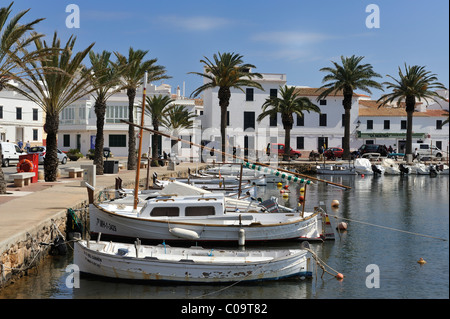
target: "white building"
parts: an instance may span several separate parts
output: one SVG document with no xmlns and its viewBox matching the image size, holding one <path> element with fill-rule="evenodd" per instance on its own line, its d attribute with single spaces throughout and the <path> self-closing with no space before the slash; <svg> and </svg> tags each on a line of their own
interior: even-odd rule
<svg viewBox="0 0 450 319">
<path fill-rule="evenodd" d="M 24 148 L 28 141 L 31 146 L 45 144 L 45 137 L 43 129 L 44 119 L 44 115 L 43 111 L 38 105 L 12 90 L 5 89 L 0 92 L 0 141 L 9 141 L 13 143 L 23 142 Z"/>
<path fill-rule="evenodd" d="M 96 117 L 94 109 L 95 100 L 93 96 L 88 96 L 65 108 L 60 115 L 60 123 L 58 137 L 58 146 L 61 150 L 66 151 L 70 149 L 79 149 L 83 154 L 87 154 L 90 149 L 94 149 L 95 145 L 95 138 L 97 130 L 96 123 Z M 129 121 L 128 106 L 128 97 L 125 90 L 115 94 L 108 99 L 105 118 L 104 135 L 104 147 L 109 147 L 113 155 L 124 157 L 128 156 L 128 124 L 120 122 L 123 120 Z M 169 95 L 175 100 L 172 104 L 183 105 L 191 112 L 199 115 L 203 107 L 201 101 L 183 98 L 178 88 L 176 95 L 171 93 L 171 85 L 163 84 L 159 86 L 149 85 L 146 93 L 147 97 L 154 95 Z M 181 156 L 190 157 L 190 149 L 181 143 L 177 145 L 178 150 L 171 150 L 171 142 L 169 138 L 161 138 L 162 144 L 162 148 L 159 153 L 165 152 L 169 154 L 171 152 L 177 152 Z M 134 103 L 133 122 L 137 124 L 141 124 L 142 91 L 142 87 L 137 90 Z M 143 153 L 147 153 L 151 144 L 150 132 L 144 130 L 142 147 Z M 144 126 L 153 129 L 149 115 L 144 114 Z M 193 129 L 181 132 L 187 140 L 192 140 Z M 171 135 L 172 132 L 160 127 L 161 131 Z M 135 128 L 135 133 L 138 138 L 139 128 Z M 196 126 L 199 126 L 199 120 L 196 120 Z"/>
</svg>

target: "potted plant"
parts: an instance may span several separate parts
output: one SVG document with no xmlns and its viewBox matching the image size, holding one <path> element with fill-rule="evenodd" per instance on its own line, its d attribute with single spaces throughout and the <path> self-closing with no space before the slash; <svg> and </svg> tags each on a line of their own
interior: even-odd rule
<svg viewBox="0 0 450 319">
<path fill-rule="evenodd" d="M 95 149 L 89 149 L 89 151 L 86 155 L 86 158 L 91 160 L 95 159 L 94 158 Z"/>
<path fill-rule="evenodd" d="M 83 157 L 82 153 L 77 149 L 70 149 L 67 153 L 68 158 L 72 161 L 77 161 L 78 159 Z"/>
</svg>

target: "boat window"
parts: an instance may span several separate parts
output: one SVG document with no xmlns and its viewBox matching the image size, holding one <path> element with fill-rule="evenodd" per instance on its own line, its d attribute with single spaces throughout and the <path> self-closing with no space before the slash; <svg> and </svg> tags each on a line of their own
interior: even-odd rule
<svg viewBox="0 0 450 319">
<path fill-rule="evenodd" d="M 151 211 L 150 216 L 179 216 L 179 207 L 156 207 Z"/>
<path fill-rule="evenodd" d="M 213 206 L 194 206 L 190 207 L 186 207 L 185 212 L 185 216 L 202 216 L 215 215 L 215 210 Z"/>
</svg>

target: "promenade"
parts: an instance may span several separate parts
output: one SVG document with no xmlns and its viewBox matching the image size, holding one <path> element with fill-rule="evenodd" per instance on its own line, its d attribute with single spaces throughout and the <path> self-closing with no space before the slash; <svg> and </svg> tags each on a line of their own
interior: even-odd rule
<svg viewBox="0 0 450 319">
<path fill-rule="evenodd" d="M 64 219 L 68 208 L 81 207 L 88 199 L 86 187 L 81 185 L 82 177 L 76 178 L 69 178 L 64 168 L 61 166 L 61 176 L 57 182 L 48 182 L 40 181 L 21 188 L 14 187 L 10 181 L 7 185 L 7 195 L 0 195 L 0 267 L 2 263 L 2 258 L 11 251 L 11 247 L 27 241 L 28 237 L 34 236 L 50 225 L 52 220 Z M 96 191 L 114 187 L 116 177 L 120 177 L 127 188 L 133 188 L 136 176 L 136 171 L 130 171 L 123 169 L 116 174 L 96 175 Z M 154 172 L 158 173 L 158 178 L 165 176 L 174 176 L 187 174 L 188 168 L 194 170 L 199 167 L 199 163 L 181 163 L 175 167 L 174 171 L 168 170 L 168 166 L 160 167 L 150 167 L 150 186 L 151 184 L 151 177 Z M 140 185 L 145 185 L 147 174 L 147 169 L 143 167 L 140 171 Z M 92 161 L 80 161 L 79 165 L 92 163 Z"/>
</svg>

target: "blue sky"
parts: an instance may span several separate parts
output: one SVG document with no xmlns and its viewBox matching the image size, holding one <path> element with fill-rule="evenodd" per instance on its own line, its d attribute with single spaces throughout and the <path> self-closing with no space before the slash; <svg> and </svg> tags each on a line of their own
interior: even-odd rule
<svg viewBox="0 0 450 319">
<path fill-rule="evenodd" d="M 254 64 L 260 73 L 286 73 L 288 85 L 321 86 L 324 73 L 318 70 L 331 65 L 331 61 L 339 61 L 341 55 L 347 56 L 356 55 L 365 57 L 363 61 L 372 64 L 375 71 L 383 76 L 382 81 L 388 80 L 387 74 L 397 77 L 399 66 L 421 64 L 436 75 L 445 86 L 449 87 L 449 2 L 445 0 L 350 0 L 292 1 L 286 0 L 270 1 L 264 0 L 192 1 L 84 0 L 16 0 L 12 12 L 32 8 L 24 19 L 47 18 L 35 29 L 51 37 L 56 30 L 63 42 L 72 34 L 77 35 L 77 48 L 82 49 L 95 42 L 94 50 L 99 52 L 103 50 L 116 51 L 126 55 L 130 46 L 136 49 L 148 50 L 148 58 L 158 58 L 158 64 L 165 66 L 172 79 L 164 81 L 173 86 L 173 93 L 178 85 L 182 88 L 184 81 L 187 95 L 203 83 L 199 76 L 186 73 L 194 71 L 202 72 L 202 65 L 199 61 L 205 56 L 211 58 L 216 52 L 234 52 L 243 55 L 244 62 Z M 78 5 L 80 12 L 80 28 L 66 28 L 66 18 L 70 13 L 66 12 L 66 6 L 72 3 Z M 369 4 L 376 4 L 379 8 L 380 28 L 367 28 L 365 19 L 372 13 L 365 10 Z M 373 90 L 372 98 L 378 98 L 382 92 Z M 2 7 L 11 1 L 0 0 Z"/>
</svg>

